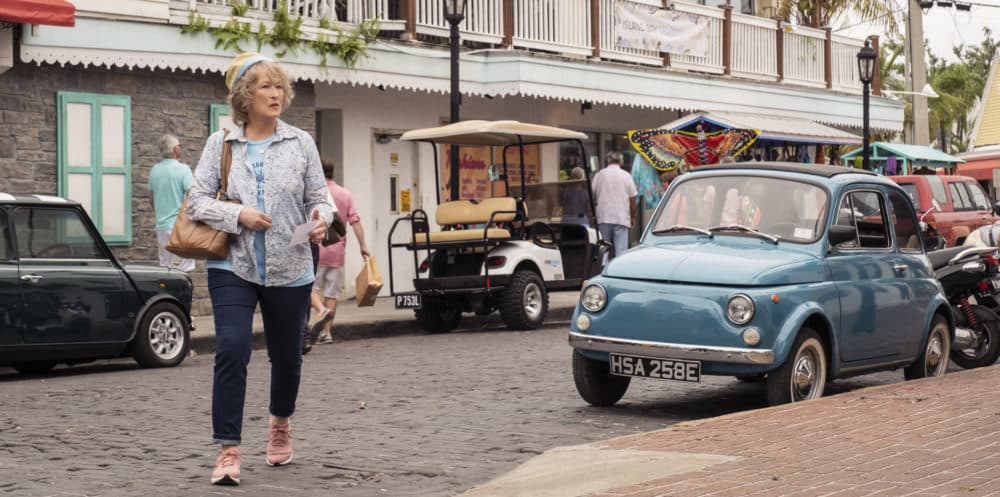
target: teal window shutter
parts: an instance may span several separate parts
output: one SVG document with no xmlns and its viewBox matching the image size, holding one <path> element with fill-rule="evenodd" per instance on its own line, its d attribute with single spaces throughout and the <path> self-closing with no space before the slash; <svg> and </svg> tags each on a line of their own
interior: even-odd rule
<svg viewBox="0 0 1000 497">
<path fill-rule="evenodd" d="M 81 203 L 109 245 L 128 246 L 132 243 L 131 119 L 131 100 L 129 96 L 69 92 L 59 91 L 57 95 L 57 141 L 58 195 Z"/>
</svg>

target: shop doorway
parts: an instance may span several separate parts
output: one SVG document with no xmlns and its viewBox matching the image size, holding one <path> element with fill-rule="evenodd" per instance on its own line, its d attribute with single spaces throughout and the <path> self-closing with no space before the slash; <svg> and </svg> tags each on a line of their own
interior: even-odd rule
<svg viewBox="0 0 1000 497">
<path fill-rule="evenodd" d="M 397 219 L 410 215 L 414 209 L 421 209 L 416 159 L 416 143 L 399 141 L 402 132 L 397 130 L 375 130 L 372 139 L 373 148 L 372 183 L 373 214 L 375 231 L 371 238 L 370 249 L 377 259 L 384 282 L 390 275 L 388 247 L 389 233 Z M 413 290 L 414 267 L 412 254 L 401 248 L 394 253 L 396 265 L 391 268 L 396 292 Z M 411 239 L 410 223 L 400 221 L 393 235 L 393 243 L 400 243 Z M 385 283 L 379 296 L 389 295 L 389 284 Z"/>
</svg>

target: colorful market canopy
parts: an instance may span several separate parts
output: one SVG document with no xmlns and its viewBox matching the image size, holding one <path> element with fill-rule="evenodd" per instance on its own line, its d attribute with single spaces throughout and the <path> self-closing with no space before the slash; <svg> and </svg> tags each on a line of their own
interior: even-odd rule
<svg viewBox="0 0 1000 497">
<path fill-rule="evenodd" d="M 879 142 L 872 142 L 870 148 L 870 160 L 873 165 L 879 166 L 890 162 L 891 157 L 902 165 L 898 173 L 907 174 L 913 170 L 907 167 L 919 167 L 938 168 L 951 167 L 966 162 L 962 159 L 945 153 L 933 148 L 926 146 Z M 855 161 L 855 157 L 861 157 L 862 147 L 840 156 L 847 162 Z M 888 170 L 886 174 L 895 174 Z"/>
<path fill-rule="evenodd" d="M 849 145 L 862 143 L 861 137 L 836 128 L 805 119 L 799 119 L 776 115 L 716 111 L 714 112 L 695 112 L 664 125 L 660 128 L 693 130 L 693 127 L 699 123 L 707 123 L 726 129 L 754 129 L 760 132 L 759 140 L 818 145 Z"/>
<path fill-rule="evenodd" d="M 75 25 L 75 5 L 63 0 L 2 0 L 0 4 L 0 20 L 14 23 L 64 26 L 71 27 Z"/>
</svg>

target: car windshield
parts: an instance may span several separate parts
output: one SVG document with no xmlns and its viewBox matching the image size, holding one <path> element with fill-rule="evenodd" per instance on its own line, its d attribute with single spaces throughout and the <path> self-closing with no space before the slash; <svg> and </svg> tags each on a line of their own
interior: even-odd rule
<svg viewBox="0 0 1000 497">
<path fill-rule="evenodd" d="M 689 179 L 678 184 L 661 203 L 661 207 L 652 223 L 652 233 L 657 236 L 686 235 L 706 230 L 714 234 L 734 234 L 742 236 L 758 236 L 801 243 L 816 241 L 822 233 L 829 202 L 827 191 L 813 184 L 785 179 L 749 176 L 706 176 Z"/>
</svg>

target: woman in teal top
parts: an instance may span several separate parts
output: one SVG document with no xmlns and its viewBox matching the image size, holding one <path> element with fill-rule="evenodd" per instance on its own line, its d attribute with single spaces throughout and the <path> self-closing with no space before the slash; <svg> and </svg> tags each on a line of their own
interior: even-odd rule
<svg viewBox="0 0 1000 497">
<path fill-rule="evenodd" d="M 222 446 L 210 481 L 219 484 L 238 484 L 240 480 L 240 446 L 248 364 L 251 356 L 252 323 L 255 307 L 260 304 L 271 368 L 269 436 L 266 454 L 267 465 L 284 465 L 292 460 L 290 418 L 294 411 L 300 380 L 303 329 L 313 280 L 312 259 L 308 243 L 290 244 L 295 227 L 311 222 L 310 240 L 320 242 L 333 215 L 315 141 L 307 133 L 278 119 L 293 97 L 291 81 L 280 65 L 267 57 L 249 53 L 236 57 L 225 75 L 234 122 L 238 127 L 227 134 L 220 131 L 209 137 L 196 170 L 188 206 L 189 216 L 231 234 L 228 259 L 208 262 L 208 283 L 215 321 L 216 345 L 212 408 L 213 439 Z M 232 160 L 226 195 L 240 204 L 217 201 L 214 196 L 220 184 L 220 169 L 223 140 L 231 142 Z"/>
</svg>

